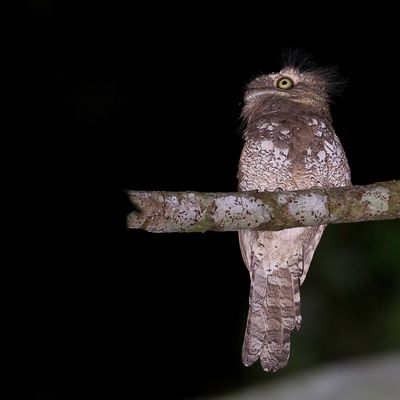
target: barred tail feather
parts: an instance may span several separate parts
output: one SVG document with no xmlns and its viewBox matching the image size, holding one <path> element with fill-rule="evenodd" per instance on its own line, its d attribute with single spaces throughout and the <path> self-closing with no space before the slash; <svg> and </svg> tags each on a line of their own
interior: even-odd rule
<svg viewBox="0 0 400 400">
<path fill-rule="evenodd" d="M 243 363 L 247 366 L 251 365 L 259 358 L 263 369 L 267 371 L 275 371 L 286 366 L 290 353 L 290 331 L 295 328 L 299 328 L 301 319 L 300 312 L 299 279 L 293 276 L 287 267 L 279 268 L 268 275 L 260 265 L 253 270 L 252 285 L 250 296 L 250 305 L 247 326 L 243 348 Z"/>
<path fill-rule="evenodd" d="M 266 314 L 267 316 L 265 300 L 266 294 L 265 290 L 267 283 L 267 277 L 262 267 L 254 268 L 251 281 L 249 308 L 247 323 L 245 337 L 243 345 L 242 358 L 243 363 L 246 367 L 252 365 L 260 356 L 265 340 Z"/>
</svg>

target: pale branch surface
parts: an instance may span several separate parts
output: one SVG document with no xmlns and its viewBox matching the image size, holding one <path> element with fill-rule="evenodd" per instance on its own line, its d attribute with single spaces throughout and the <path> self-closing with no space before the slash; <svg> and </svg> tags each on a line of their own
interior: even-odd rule
<svg viewBox="0 0 400 400">
<path fill-rule="evenodd" d="M 302 226 L 393 219 L 400 219 L 400 181 L 389 181 L 362 186 L 354 186 L 330 188 L 314 188 L 306 190 L 283 192 L 246 192 L 216 193 L 147 191 L 127 191 L 128 196 L 136 210 L 128 215 L 127 228 L 142 229 L 151 232 L 192 232 L 254 230 L 277 230 Z"/>
</svg>

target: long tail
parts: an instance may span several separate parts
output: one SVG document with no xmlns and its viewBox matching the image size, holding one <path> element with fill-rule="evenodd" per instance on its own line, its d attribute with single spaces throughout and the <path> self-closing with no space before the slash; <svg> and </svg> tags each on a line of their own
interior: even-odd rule
<svg viewBox="0 0 400 400">
<path fill-rule="evenodd" d="M 290 331 L 295 328 L 299 329 L 301 323 L 300 304 L 299 277 L 293 276 L 287 266 L 283 266 L 272 272 L 266 272 L 262 265 L 254 265 L 251 279 L 252 283 L 251 287 L 249 311 L 242 355 L 244 365 L 249 366 L 259 359 L 264 370 L 269 371 L 275 371 L 286 366 L 290 353 Z"/>
</svg>

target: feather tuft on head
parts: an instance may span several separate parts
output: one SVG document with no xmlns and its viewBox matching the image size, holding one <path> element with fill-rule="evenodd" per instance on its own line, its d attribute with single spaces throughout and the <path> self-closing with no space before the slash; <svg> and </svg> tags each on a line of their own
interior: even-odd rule
<svg viewBox="0 0 400 400">
<path fill-rule="evenodd" d="M 283 70 L 284 69 L 291 68 L 297 70 L 301 73 L 308 73 L 313 75 L 325 83 L 325 89 L 330 96 L 336 96 L 341 95 L 344 90 L 347 83 L 346 79 L 343 78 L 339 72 L 338 67 L 334 65 L 322 67 L 318 64 L 310 53 L 301 49 L 291 48 L 284 48 L 278 60 Z"/>
</svg>

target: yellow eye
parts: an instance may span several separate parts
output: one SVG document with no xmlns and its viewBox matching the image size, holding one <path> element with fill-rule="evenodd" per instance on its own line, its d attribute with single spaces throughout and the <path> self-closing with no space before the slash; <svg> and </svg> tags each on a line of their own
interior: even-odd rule
<svg viewBox="0 0 400 400">
<path fill-rule="evenodd" d="M 280 78 L 277 82 L 277 88 L 284 90 L 290 90 L 294 85 L 293 81 L 290 78 L 286 77 L 282 77 L 284 78 Z"/>
</svg>

